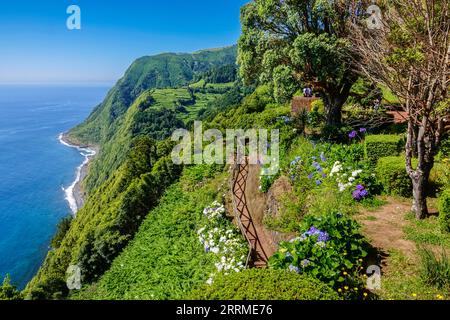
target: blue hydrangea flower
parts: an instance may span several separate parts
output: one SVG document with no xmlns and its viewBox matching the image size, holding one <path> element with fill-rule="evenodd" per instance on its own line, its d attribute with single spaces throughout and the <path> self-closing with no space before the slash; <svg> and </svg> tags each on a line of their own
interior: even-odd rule
<svg viewBox="0 0 450 320">
<path fill-rule="evenodd" d="M 297 267 L 291 264 L 290 266 L 289 264 L 289 271 L 299 273 L 300 271 L 301 270 Z"/>
<path fill-rule="evenodd" d="M 301 266 L 304 268 L 308 266 L 310 263 L 311 262 L 307 259 L 303 259 L 301 262 Z"/>
</svg>

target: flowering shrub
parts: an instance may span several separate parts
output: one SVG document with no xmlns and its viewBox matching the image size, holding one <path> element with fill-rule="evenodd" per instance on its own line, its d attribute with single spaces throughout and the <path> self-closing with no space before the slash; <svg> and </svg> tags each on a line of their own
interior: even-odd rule
<svg viewBox="0 0 450 320">
<path fill-rule="evenodd" d="M 338 161 L 336 161 L 330 173 L 330 177 L 334 177 L 338 185 L 339 192 L 343 192 L 357 183 L 358 176 L 364 171 L 360 169 L 352 170 L 352 167 L 344 167 L 342 163 Z"/>
<path fill-rule="evenodd" d="M 369 195 L 368 191 L 365 188 L 365 187 L 360 184 L 356 186 L 356 190 L 354 192 L 353 190 L 352 196 L 354 200 L 360 201 L 365 198 Z"/>
<path fill-rule="evenodd" d="M 202 211 L 207 219 L 208 223 L 197 232 L 199 239 L 203 246 L 206 252 L 214 255 L 216 261 L 215 266 L 217 271 L 226 274 L 230 272 L 239 272 L 245 268 L 245 262 L 248 252 L 248 247 L 238 230 L 232 226 L 224 216 L 225 210 L 224 206 L 216 201 Z M 208 283 L 212 283 L 215 274 L 212 274 L 208 280 Z"/>
<path fill-rule="evenodd" d="M 365 128 L 361 128 L 357 131 L 358 130 L 352 130 L 348 135 L 350 140 L 353 140 L 358 137 L 359 137 L 361 141 L 363 139 L 365 134 L 367 133 L 367 129 Z"/>
<path fill-rule="evenodd" d="M 359 294 L 362 283 L 359 274 L 361 270 L 362 259 L 367 255 L 366 249 L 367 243 L 365 239 L 360 233 L 360 227 L 358 223 L 340 213 L 331 213 L 319 217 L 310 215 L 306 216 L 300 227 L 301 235 L 290 241 L 281 243 L 278 252 L 271 257 L 269 262 L 271 267 L 277 269 L 286 269 L 298 273 L 311 275 L 328 284 L 344 294 L 350 294 L 351 289 L 353 294 Z"/>
</svg>

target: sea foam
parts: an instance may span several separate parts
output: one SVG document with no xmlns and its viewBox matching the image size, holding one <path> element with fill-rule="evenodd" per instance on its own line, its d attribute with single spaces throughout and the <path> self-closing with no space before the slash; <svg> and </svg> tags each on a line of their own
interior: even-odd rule
<svg viewBox="0 0 450 320">
<path fill-rule="evenodd" d="M 78 183 L 80 183 L 82 171 L 83 167 L 87 165 L 92 157 L 96 155 L 96 151 L 92 149 L 85 147 L 81 147 L 74 145 L 70 144 L 64 140 L 64 134 L 61 133 L 59 136 L 60 143 L 68 147 L 77 149 L 80 153 L 85 159 L 81 165 L 77 167 L 76 172 L 76 177 L 72 184 L 66 188 L 63 187 L 62 189 L 65 193 L 65 198 L 68 203 L 73 215 L 76 215 L 77 211 L 79 210 L 78 205 L 76 200 L 75 189 Z"/>
</svg>

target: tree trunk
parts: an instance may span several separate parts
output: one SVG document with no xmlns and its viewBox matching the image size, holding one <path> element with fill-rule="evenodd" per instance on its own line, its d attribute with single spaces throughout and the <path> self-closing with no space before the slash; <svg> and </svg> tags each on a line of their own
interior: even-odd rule
<svg viewBox="0 0 450 320">
<path fill-rule="evenodd" d="M 412 211 L 415 215 L 417 219 L 424 219 L 428 216 L 427 199 L 427 189 L 429 174 L 422 172 L 419 176 L 412 178 L 413 190 L 413 200 Z"/>
<path fill-rule="evenodd" d="M 329 126 L 340 126 L 342 122 L 342 108 L 347 98 L 348 97 L 334 96 L 324 96 L 325 109 L 326 113 L 326 125 Z"/>
<path fill-rule="evenodd" d="M 327 126 L 340 126 L 342 122 L 342 108 L 348 98 L 353 84 L 356 80 L 353 76 L 349 75 L 345 78 L 348 80 L 338 88 L 328 88 L 328 90 L 324 90 L 323 98 L 325 106 L 326 116 L 326 122 Z"/>
</svg>

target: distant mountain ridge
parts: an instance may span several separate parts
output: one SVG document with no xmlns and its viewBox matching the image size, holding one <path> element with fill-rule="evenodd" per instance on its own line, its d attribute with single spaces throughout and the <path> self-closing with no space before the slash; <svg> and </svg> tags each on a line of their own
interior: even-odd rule
<svg viewBox="0 0 450 320">
<path fill-rule="evenodd" d="M 144 56 L 133 62 L 124 75 L 110 91 L 103 103 L 97 106 L 86 121 L 70 131 L 69 135 L 73 142 L 83 144 L 99 144 L 110 139 L 116 127 L 117 120 L 121 118 L 132 104 L 144 91 L 154 88 L 175 88 L 185 86 L 193 81 L 195 77 L 214 68 L 229 65 L 236 63 L 237 51 L 236 45 L 224 48 L 203 50 L 193 53 L 165 53 L 152 56 Z"/>
</svg>

